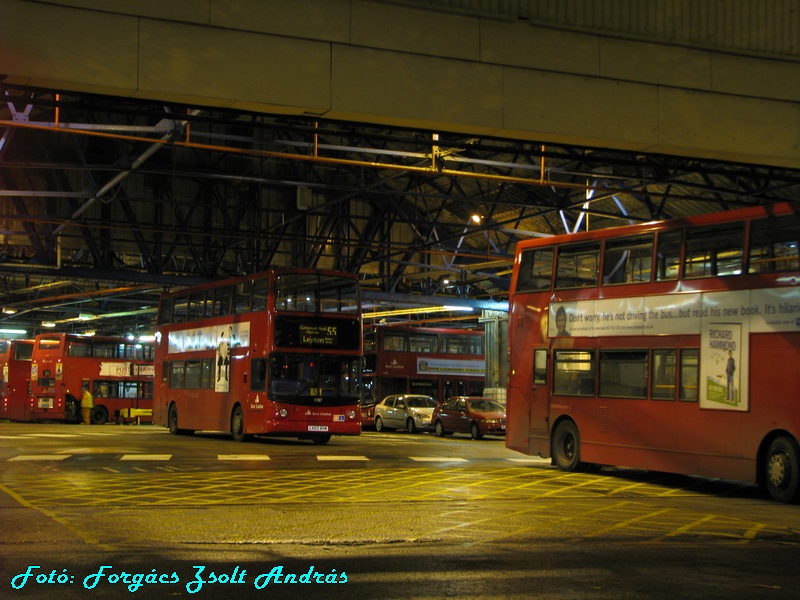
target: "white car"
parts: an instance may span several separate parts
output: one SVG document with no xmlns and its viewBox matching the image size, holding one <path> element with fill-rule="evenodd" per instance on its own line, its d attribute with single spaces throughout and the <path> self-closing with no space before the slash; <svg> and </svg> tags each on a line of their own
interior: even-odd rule
<svg viewBox="0 0 800 600">
<path fill-rule="evenodd" d="M 376 431 L 381 431 L 387 428 L 392 429 L 404 429 L 410 433 L 415 433 L 421 430 L 432 430 L 431 417 L 434 409 L 439 405 L 431 396 L 410 394 L 388 395 L 374 407 L 374 423 Z"/>
</svg>

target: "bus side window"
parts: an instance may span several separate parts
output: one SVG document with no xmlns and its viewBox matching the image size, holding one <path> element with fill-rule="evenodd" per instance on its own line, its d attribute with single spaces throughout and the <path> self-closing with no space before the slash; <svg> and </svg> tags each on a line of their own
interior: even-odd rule
<svg viewBox="0 0 800 600">
<path fill-rule="evenodd" d="M 645 283 L 650 281 L 653 246 L 653 235 L 617 240 L 609 240 L 606 244 L 603 262 L 603 285 L 622 283 Z"/>
<path fill-rule="evenodd" d="M 559 248 L 557 260 L 555 285 L 556 289 L 591 287 L 597 285 L 600 259 L 600 245 L 598 241 L 580 244 L 566 245 Z"/>
<path fill-rule="evenodd" d="M 185 366 L 185 362 L 181 360 L 182 361 L 173 361 L 170 366 L 170 376 L 169 387 L 173 389 L 180 389 L 184 388 Z"/>
<path fill-rule="evenodd" d="M 253 292 L 253 288 L 252 281 L 245 281 L 234 286 L 233 293 L 232 306 L 233 314 L 243 314 L 249 312 L 251 308 L 251 303 Z"/>
<path fill-rule="evenodd" d="M 748 273 L 782 272 L 800 269 L 800 215 L 795 214 L 776 218 L 761 219 L 752 222 L 751 226 Z"/>
<path fill-rule="evenodd" d="M 679 399 L 685 401 L 698 401 L 699 365 L 699 350 L 695 348 L 682 349 L 680 355 L 680 394 Z"/>
<path fill-rule="evenodd" d="M 554 252 L 553 248 L 534 249 L 522 251 L 520 261 L 520 265 L 518 279 L 516 285 L 516 291 L 520 292 L 550 289 L 552 282 Z"/>
<path fill-rule="evenodd" d="M 172 322 L 173 302 L 173 298 L 162 298 L 160 301 L 158 310 L 157 321 L 158 324 L 166 324 Z"/>
<path fill-rule="evenodd" d="M 596 366 L 594 352 L 577 350 L 556 350 L 554 356 L 554 368 L 553 393 L 564 395 L 581 395 L 594 396 Z"/>
<path fill-rule="evenodd" d="M 253 282 L 252 299 L 252 308 L 253 312 L 264 310 L 267 308 L 267 299 L 270 292 L 269 289 L 269 278 L 263 277 L 258 279 Z"/>
<path fill-rule="evenodd" d="M 654 349 L 652 353 L 651 376 L 651 384 L 650 397 L 654 400 L 674 400 L 676 396 L 677 356 L 677 351 L 674 349 Z"/>
<path fill-rule="evenodd" d="M 684 277 L 688 278 L 735 275 L 741 274 L 744 251 L 744 223 L 735 223 L 687 230 L 685 255 L 684 260 Z"/>
<path fill-rule="evenodd" d="M 533 385 L 545 385 L 547 382 L 547 364 L 548 350 L 544 348 L 534 350 L 533 381 Z"/>
<path fill-rule="evenodd" d="M 252 391 L 266 391 L 267 367 L 267 362 L 265 358 L 257 358 L 252 360 L 251 365 L 251 382 L 250 387 Z"/>
<path fill-rule="evenodd" d="M 655 277 L 656 281 L 675 280 L 679 277 L 680 255 L 682 240 L 682 230 L 661 232 L 658 235 L 656 258 L 656 272 Z"/>
</svg>

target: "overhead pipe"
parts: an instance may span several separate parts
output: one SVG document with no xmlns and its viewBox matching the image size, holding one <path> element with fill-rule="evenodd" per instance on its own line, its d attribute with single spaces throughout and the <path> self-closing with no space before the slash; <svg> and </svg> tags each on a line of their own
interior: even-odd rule
<svg viewBox="0 0 800 600">
<path fill-rule="evenodd" d="M 63 127 L 56 129 L 48 126 L 2 120 L 0 126 L 47 131 L 53 131 L 150 144 L 154 145 L 141 158 L 146 158 L 153 154 L 158 146 L 172 146 L 181 148 L 269 158 L 275 158 L 293 161 L 317 162 L 327 164 L 412 172 L 422 174 L 439 175 L 499 182 L 546 186 L 566 189 L 587 190 L 585 184 L 580 184 L 547 180 L 544 176 L 544 156 L 541 157 L 541 172 L 538 180 L 522 177 L 439 168 L 434 155 L 429 166 L 403 165 L 341 158 L 318 156 L 318 138 L 315 132 L 312 154 L 295 154 L 275 151 L 238 148 L 171 139 L 170 133 L 159 139 L 123 134 Z M 119 180 L 125 177 L 131 172 L 130 168 L 120 175 Z M 610 192 L 609 188 L 592 188 L 593 190 Z M 103 187 L 107 188 L 111 183 L 115 185 L 119 181 L 114 181 Z M 631 190 L 619 190 L 619 192 L 628 192 Z"/>
</svg>

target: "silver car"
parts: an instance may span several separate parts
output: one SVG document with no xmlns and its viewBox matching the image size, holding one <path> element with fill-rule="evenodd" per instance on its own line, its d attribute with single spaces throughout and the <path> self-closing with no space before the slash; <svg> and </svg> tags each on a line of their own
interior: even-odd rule
<svg viewBox="0 0 800 600">
<path fill-rule="evenodd" d="M 374 423 L 376 431 L 381 431 L 386 428 L 395 429 L 404 429 L 410 433 L 415 433 L 421 430 L 432 430 L 431 417 L 434 409 L 438 406 L 438 402 L 428 395 L 402 394 L 387 396 L 375 406 L 374 415 Z"/>
</svg>

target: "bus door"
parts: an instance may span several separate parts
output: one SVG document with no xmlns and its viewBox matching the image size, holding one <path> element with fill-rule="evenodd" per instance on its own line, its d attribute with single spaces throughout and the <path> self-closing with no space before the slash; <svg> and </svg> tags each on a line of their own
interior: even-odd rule
<svg viewBox="0 0 800 600">
<path fill-rule="evenodd" d="M 545 346 L 533 348 L 531 368 L 525 372 L 516 374 L 517 387 L 508 389 L 507 406 L 507 414 L 514 417 L 507 420 L 507 446 L 531 454 L 542 453 L 544 457 L 549 456 L 549 389 L 548 378 L 549 348 Z"/>
<path fill-rule="evenodd" d="M 549 450 L 549 441 L 550 425 L 549 421 L 550 405 L 550 391 L 551 387 L 548 377 L 549 356 L 550 352 L 549 347 L 534 348 L 533 357 L 533 363 L 531 371 L 531 387 L 529 413 L 530 437 L 534 440 L 539 440 L 539 445 L 543 443 Z"/>
</svg>

